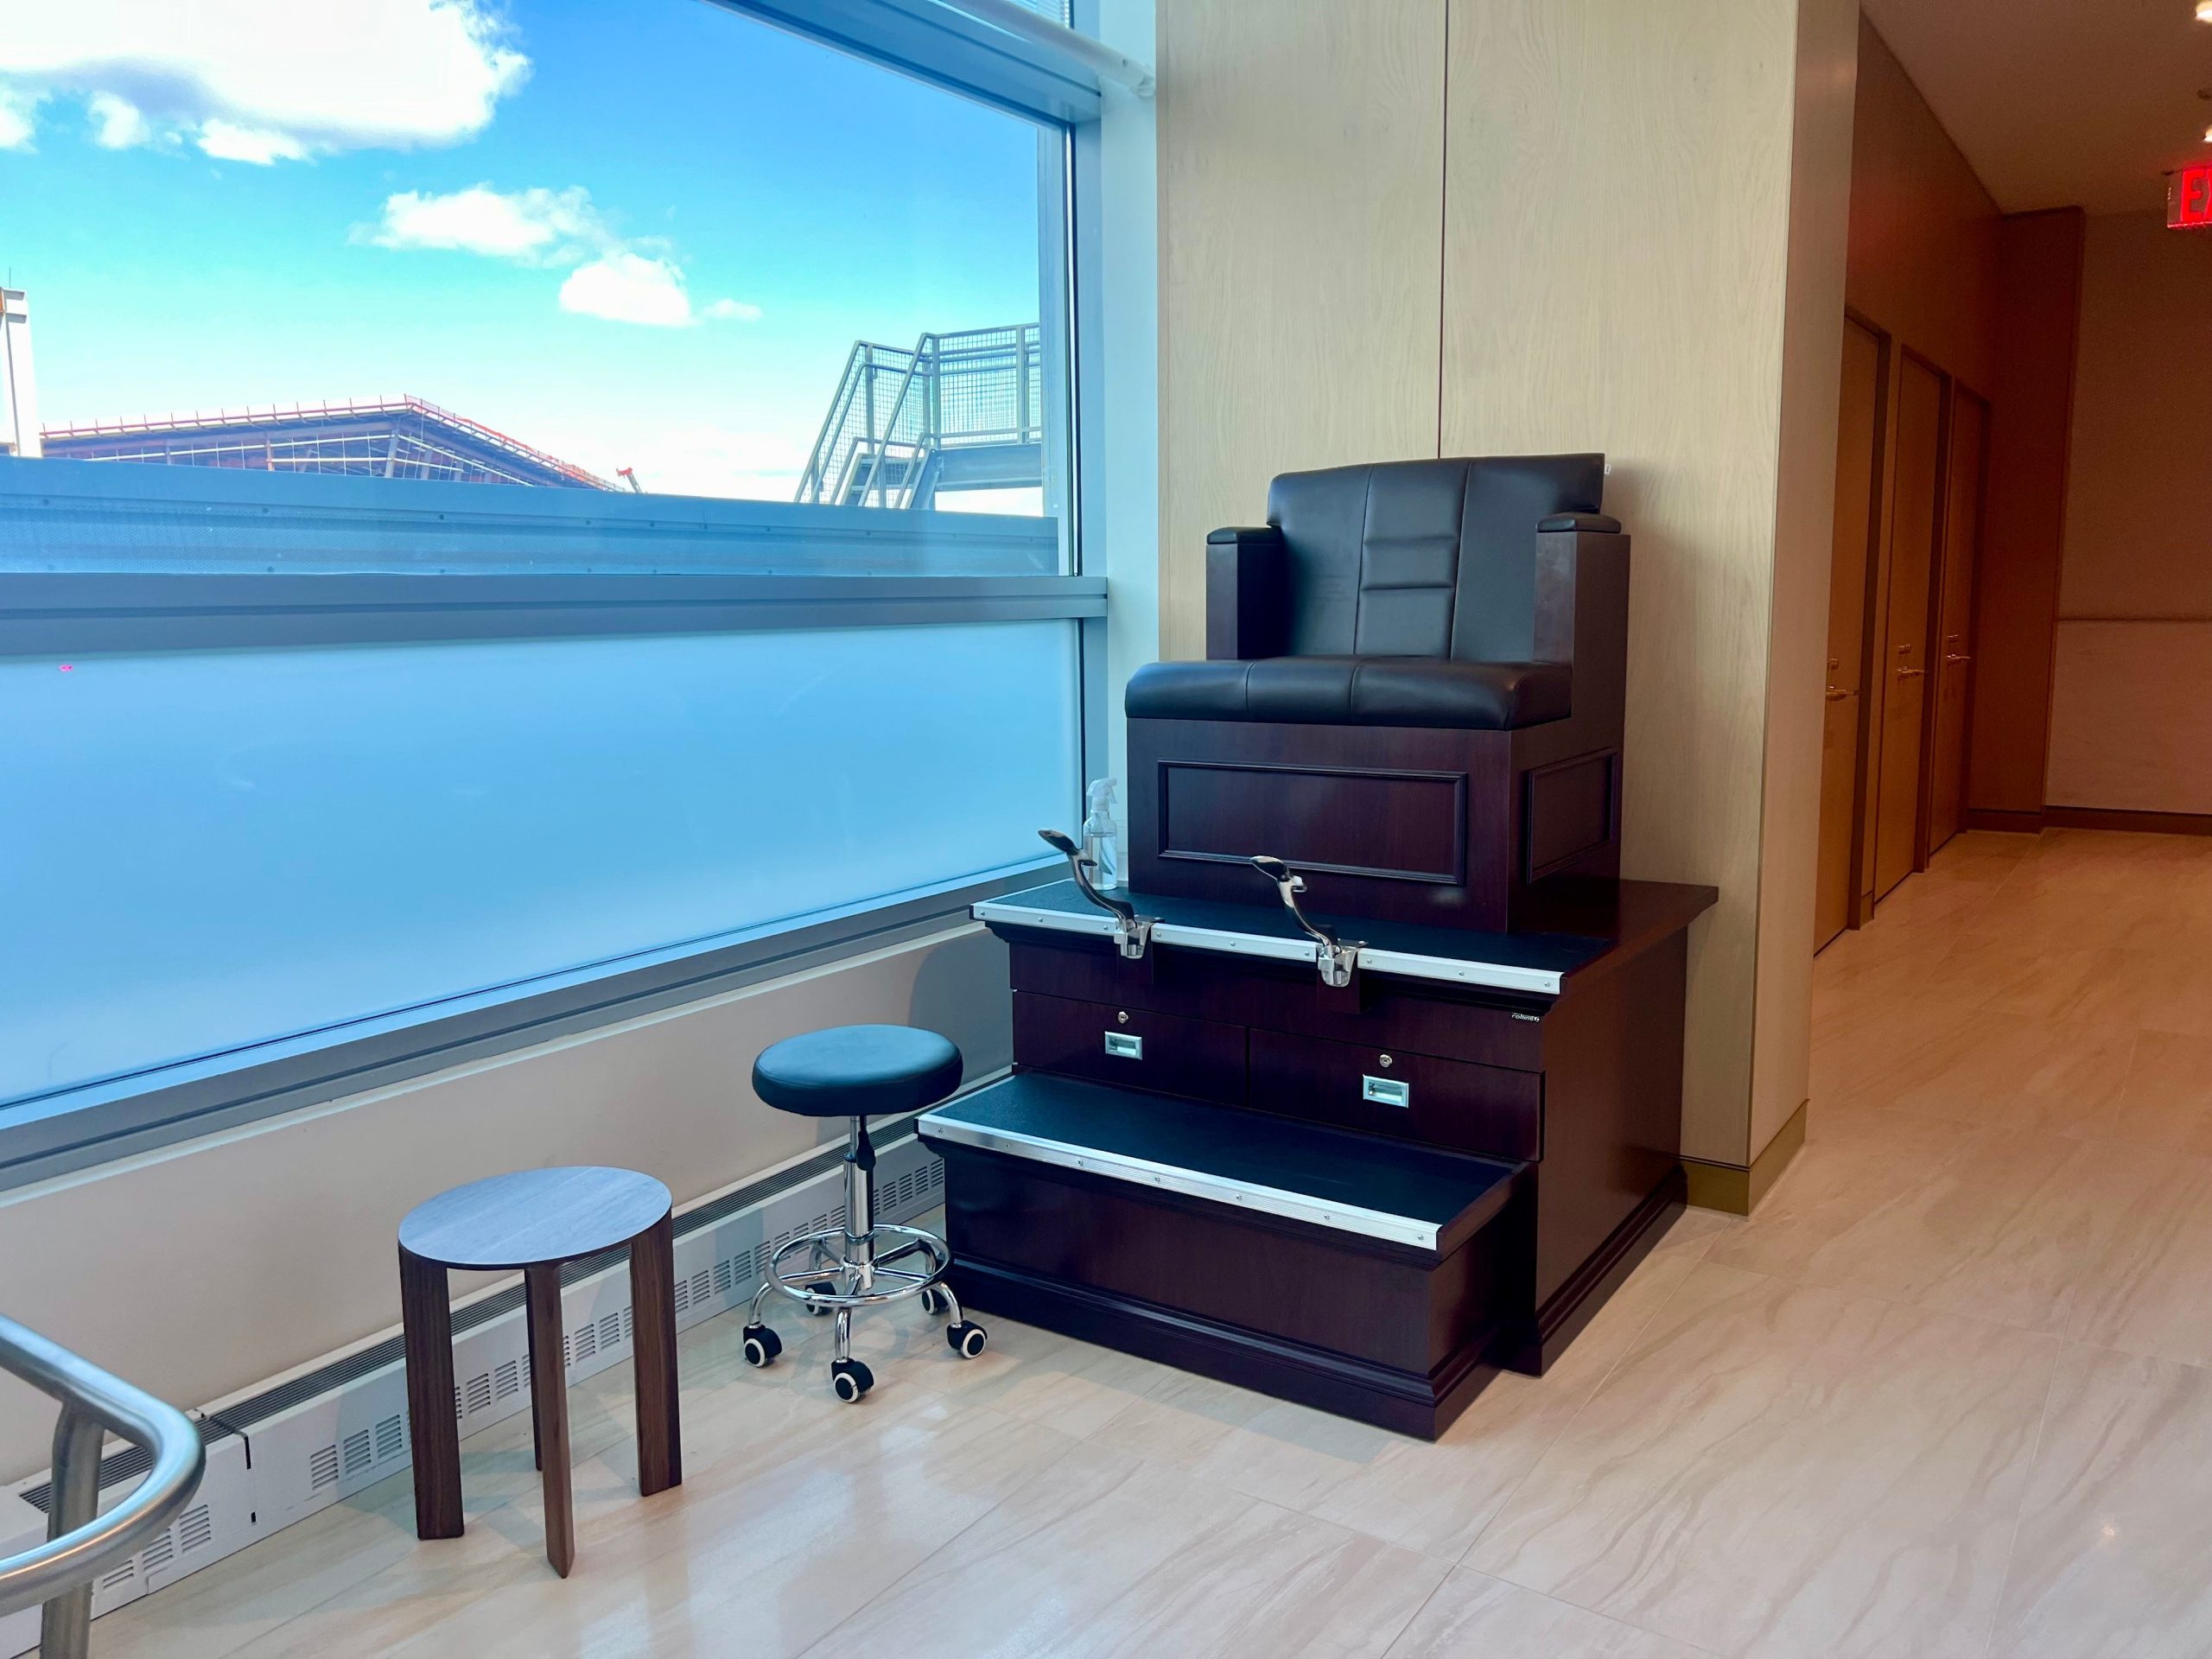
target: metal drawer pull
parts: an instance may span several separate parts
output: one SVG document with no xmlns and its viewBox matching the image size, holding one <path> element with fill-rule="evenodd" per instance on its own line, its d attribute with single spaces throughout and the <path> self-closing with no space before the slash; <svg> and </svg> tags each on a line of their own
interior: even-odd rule
<svg viewBox="0 0 2212 1659">
<path fill-rule="evenodd" d="M 1402 1079 L 1388 1079 L 1364 1074 L 1362 1078 L 1362 1099 L 1398 1108 L 1410 1108 L 1410 1084 Z"/>
<path fill-rule="evenodd" d="M 1103 1037 L 1104 1052 L 1111 1057 L 1141 1060 L 1143 1056 L 1143 1038 L 1139 1035 L 1118 1032 L 1106 1032 Z"/>
</svg>

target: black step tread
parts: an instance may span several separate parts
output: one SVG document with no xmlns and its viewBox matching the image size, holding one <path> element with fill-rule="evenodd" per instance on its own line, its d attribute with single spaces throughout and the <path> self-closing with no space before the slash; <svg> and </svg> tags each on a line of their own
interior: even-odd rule
<svg viewBox="0 0 2212 1659">
<path fill-rule="evenodd" d="M 1373 1137 L 1237 1109 L 1160 1096 L 1037 1072 L 1024 1072 L 933 1109 L 918 1123 L 924 1141 L 950 1140 L 960 1128 L 1020 1135 L 1099 1154 L 1105 1160 L 1133 1160 L 1252 1192 L 1251 1208 L 1270 1209 L 1265 1194 L 1284 1194 L 1359 1216 L 1394 1218 L 1433 1232 L 1433 1244 L 1395 1241 L 1447 1254 L 1494 1217 L 1505 1203 L 1520 1166 Z"/>
</svg>

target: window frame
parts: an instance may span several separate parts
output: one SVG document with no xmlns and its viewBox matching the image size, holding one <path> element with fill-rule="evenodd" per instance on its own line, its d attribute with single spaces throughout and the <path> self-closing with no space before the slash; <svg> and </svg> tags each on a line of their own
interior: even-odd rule
<svg viewBox="0 0 2212 1659">
<path fill-rule="evenodd" d="M 998 526 L 1015 569 L 995 575 L 961 570 L 944 532 L 989 538 L 984 515 L 931 514 L 938 524 L 899 524 L 884 510 L 613 494 L 555 504 L 485 485 L 455 501 L 440 484 L 321 477 L 304 493 L 298 478 L 39 459 L 27 477 L 0 461 L 0 657 L 295 646 L 1067 620 L 1077 633 L 1081 782 L 1106 766 L 1111 711 L 1105 707 L 1107 580 L 1084 573 L 1082 459 L 1094 420 L 1083 369 L 1098 341 L 1077 260 L 1096 236 L 1096 204 L 1084 158 L 1103 103 L 1095 72 L 1076 59 L 996 29 L 938 0 L 713 0 L 717 5 L 1027 118 L 1064 137 L 1057 276 L 1063 289 L 1068 498 L 1059 515 L 1060 569 L 1020 569 L 1022 520 Z M 925 938 L 964 921 L 974 901 L 1033 883 L 1058 861 L 1039 859 L 785 923 L 747 928 L 96 1082 L 0 1103 L 0 1192 Z M 7 543 L 35 544 L 35 517 L 66 494 L 67 469 L 98 466 L 102 493 L 188 520 L 202 538 L 252 537 L 254 516 L 306 503 L 361 530 L 364 561 L 374 543 L 424 536 L 427 524 L 393 523 L 392 505 L 429 490 L 400 519 L 431 519 L 448 532 L 446 549 L 407 571 L 26 569 Z M 848 575 L 780 571 L 799 537 L 835 546 Z M 579 545 L 612 527 L 649 556 L 595 565 Z M 115 563 L 129 563 L 126 526 L 109 534 Z M 454 551 L 462 532 L 475 532 L 488 556 Z"/>
</svg>

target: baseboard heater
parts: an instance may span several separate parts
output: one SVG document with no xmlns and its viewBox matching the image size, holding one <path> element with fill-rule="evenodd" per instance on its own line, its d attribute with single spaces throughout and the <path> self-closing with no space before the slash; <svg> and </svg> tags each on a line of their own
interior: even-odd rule
<svg viewBox="0 0 2212 1659">
<path fill-rule="evenodd" d="M 195 1412 L 207 1452 L 207 1473 L 193 1503 L 168 1529 L 94 1586 L 94 1617 L 129 1604 L 408 1467 L 410 1460 L 402 1340 L 397 1334 L 277 1384 Z M 842 1143 L 677 1216 L 675 1307 L 679 1329 L 747 1305 L 774 1249 L 790 1237 L 842 1222 Z M 520 1284 L 454 1307 L 455 1415 L 464 1439 L 528 1408 L 530 1373 Z M 569 1262 L 563 1270 L 565 1349 L 571 1383 L 630 1357 L 632 1320 L 626 1251 Z M 904 1221 L 942 1201 L 943 1165 L 918 1141 L 911 1116 L 877 1129 L 879 1218 Z M 42 1540 L 51 1483 L 36 1476 L 0 1492 L 0 1556 Z M 101 1472 L 103 1509 L 124 1496 L 149 1466 L 146 1452 L 130 1446 L 105 1459 Z M 23 1654 L 37 1645 L 38 1611 L 32 1608 L 0 1620 L 0 1656 Z"/>
</svg>

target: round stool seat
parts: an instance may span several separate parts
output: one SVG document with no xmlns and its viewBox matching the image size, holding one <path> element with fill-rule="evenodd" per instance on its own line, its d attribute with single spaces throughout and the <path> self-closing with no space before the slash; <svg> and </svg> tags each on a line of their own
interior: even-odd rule
<svg viewBox="0 0 2212 1659">
<path fill-rule="evenodd" d="M 963 1062 L 957 1046 L 936 1033 L 902 1026 L 866 1025 L 828 1028 L 778 1042 L 760 1054 L 753 1069 L 753 1086 L 759 1097 L 778 1109 L 810 1116 L 863 1117 L 920 1109 L 950 1096 L 961 1080 Z"/>
<path fill-rule="evenodd" d="M 672 1195 L 662 1182 L 641 1173 L 605 1166 L 557 1166 L 505 1173 L 452 1189 L 429 1199 L 407 1215 L 399 1229 L 399 1244 L 411 1255 L 448 1268 L 510 1270 L 591 1255 L 630 1241 L 671 1213 Z"/>
</svg>

